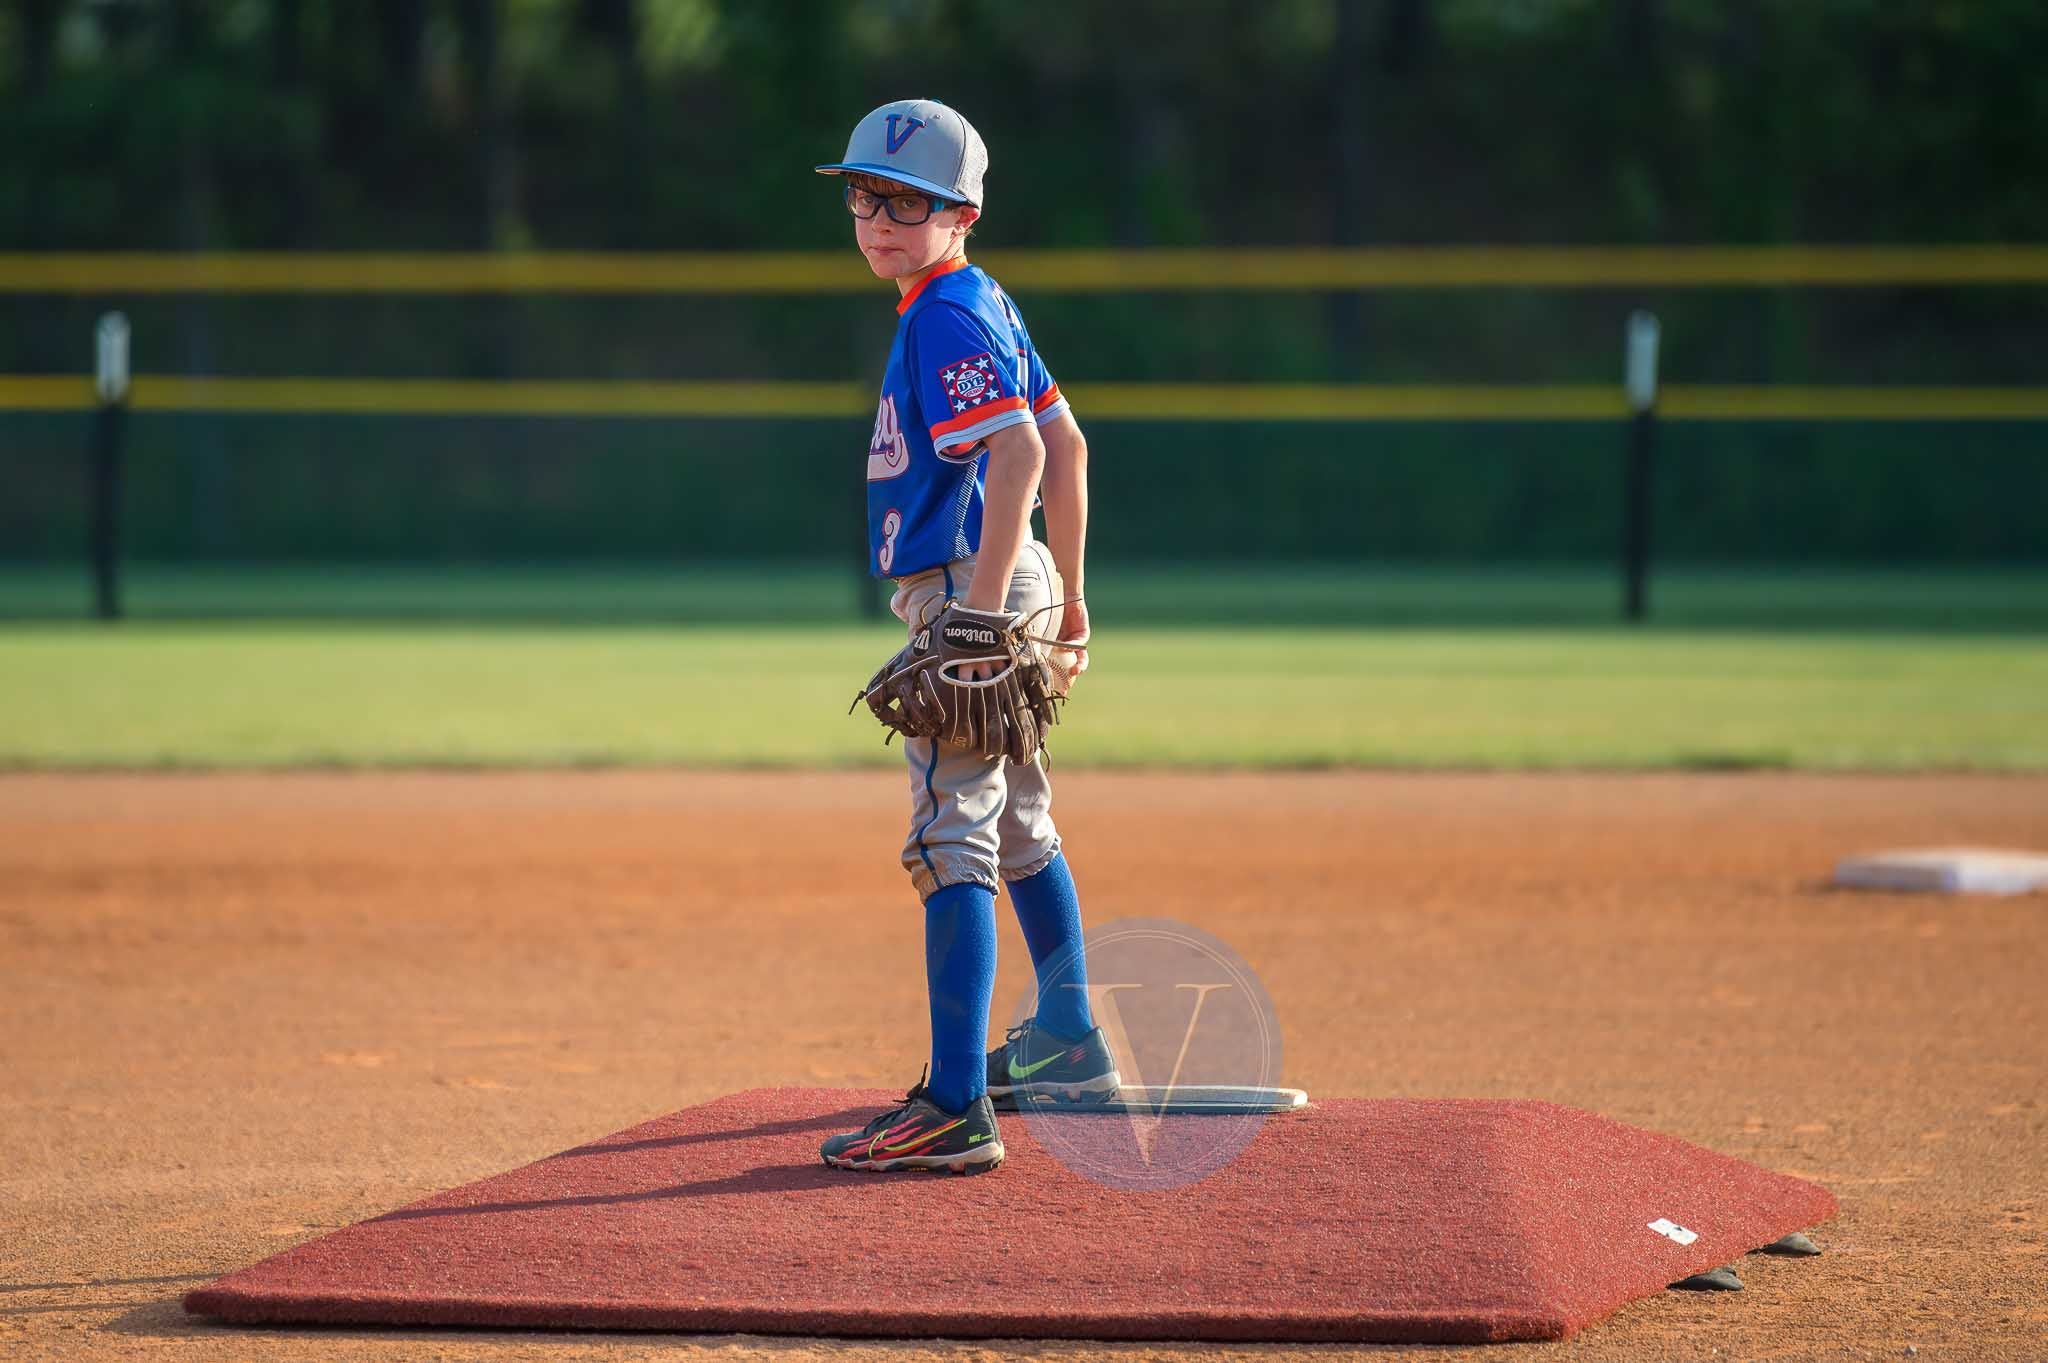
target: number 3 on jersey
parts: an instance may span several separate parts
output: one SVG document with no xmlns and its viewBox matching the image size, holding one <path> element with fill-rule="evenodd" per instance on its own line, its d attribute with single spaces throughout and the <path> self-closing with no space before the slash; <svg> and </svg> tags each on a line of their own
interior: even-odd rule
<svg viewBox="0 0 2048 1363">
<path fill-rule="evenodd" d="M 878 553 L 878 567 L 883 574 L 887 574 L 892 567 L 897 548 L 896 539 L 902 528 L 902 516 L 899 510 L 892 508 L 886 512 L 881 524 L 883 538 Z"/>
<path fill-rule="evenodd" d="M 909 452 L 900 428 L 893 394 L 884 394 L 879 405 L 867 460 L 867 482 L 879 481 L 899 477 L 909 469 Z"/>
</svg>

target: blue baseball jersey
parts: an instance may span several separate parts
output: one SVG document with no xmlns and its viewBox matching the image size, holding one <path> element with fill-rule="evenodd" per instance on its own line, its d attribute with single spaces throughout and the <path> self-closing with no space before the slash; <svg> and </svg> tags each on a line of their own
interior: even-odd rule
<svg viewBox="0 0 2048 1363">
<path fill-rule="evenodd" d="M 867 461 L 867 495 L 871 570 L 877 577 L 905 577 L 978 552 L 981 533 L 987 436 L 1013 424 L 1048 422 L 1069 408 L 1039 357 L 1015 305 L 985 272 L 958 258 L 939 265 L 898 303 L 900 318 L 888 362 Z"/>
</svg>

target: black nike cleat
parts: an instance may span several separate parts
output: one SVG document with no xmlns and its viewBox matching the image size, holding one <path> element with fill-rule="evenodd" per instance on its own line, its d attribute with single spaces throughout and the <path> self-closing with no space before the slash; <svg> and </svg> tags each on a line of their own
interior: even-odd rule
<svg viewBox="0 0 2048 1363">
<path fill-rule="evenodd" d="M 987 1093 L 996 1101 L 1013 1104 L 1022 1099 L 1103 1102 L 1117 1094 L 1121 1079 L 1100 1027 L 1077 1040 L 1066 1040 L 1036 1028 L 1032 1019 L 1008 1030 L 1004 1044 L 988 1055 Z"/>
<path fill-rule="evenodd" d="M 860 1131 L 836 1135 L 824 1141 L 820 1153 L 828 1167 L 862 1171 L 945 1170 L 960 1174 L 984 1173 L 998 1167 L 1005 1154 L 992 1107 L 986 1096 L 975 1099 L 962 1113 L 949 1113 L 935 1105 L 922 1080 L 905 1095 L 904 1102 L 869 1121 Z"/>
</svg>

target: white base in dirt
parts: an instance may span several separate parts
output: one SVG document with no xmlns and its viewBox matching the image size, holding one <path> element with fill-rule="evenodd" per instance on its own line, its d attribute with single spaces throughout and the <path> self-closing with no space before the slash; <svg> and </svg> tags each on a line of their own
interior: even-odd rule
<svg viewBox="0 0 2048 1363">
<path fill-rule="evenodd" d="M 1954 893 L 2018 894 L 2048 887 L 2048 855 L 1999 849 L 1957 847 L 1890 851 L 1844 859 L 1836 868 L 1834 884 L 1849 888 L 1917 892 Z"/>
</svg>

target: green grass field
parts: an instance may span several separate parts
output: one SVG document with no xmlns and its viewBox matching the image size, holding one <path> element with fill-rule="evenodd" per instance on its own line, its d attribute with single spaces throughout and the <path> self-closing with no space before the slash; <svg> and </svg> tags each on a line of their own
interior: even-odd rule
<svg viewBox="0 0 2048 1363">
<path fill-rule="evenodd" d="M 1599 568 L 1434 570 L 1318 565 L 1221 572 L 1190 566 L 1100 570 L 1089 591 L 1100 634 L 1095 665 L 1053 747 L 1060 765 L 2048 769 L 2048 572 L 1666 571 L 1655 579 L 1649 627 L 1617 626 L 1615 576 Z M 898 762 L 870 719 L 844 714 L 854 688 L 894 645 L 893 621 L 861 617 L 873 590 L 844 567 L 130 568 L 127 597 L 133 619 L 113 627 L 84 622 L 85 577 L 76 565 L 1 569 L 0 764 L 20 768 L 446 764 L 850 765 Z"/>
<path fill-rule="evenodd" d="M 550 624 L 859 622 L 864 603 L 877 610 L 881 595 L 852 567 L 844 564 L 686 565 L 451 564 L 439 565 L 127 565 L 124 577 L 127 612 L 137 620 L 323 620 L 546 623 Z M 1240 567 L 1192 564 L 1114 565 L 1097 569 L 1088 591 L 1100 618 L 1121 624 L 1451 627 L 1607 626 L 1616 622 L 1621 594 L 1615 570 L 1605 566 L 1542 565 L 1463 567 L 1311 564 Z M 1652 628 L 1697 630 L 2048 633 L 2048 566 L 1999 569 L 1815 567 L 1762 569 L 1664 568 L 1651 586 Z M 0 621 L 81 620 L 91 609 L 90 583 L 83 563 L 0 566 Z"/>
<path fill-rule="evenodd" d="M 2048 769 L 2048 639 L 2038 634 L 1494 628 L 1113 628 L 1102 633 L 1093 670 L 1053 745 L 1056 764 L 1308 766 L 1921 769 Z M 851 694 L 896 638 L 886 625 L 771 626 L 306 624 L 250 622 L 20 623 L 0 628 L 0 765 L 18 768 L 590 764 L 803 765 L 894 764 L 870 718 L 845 714 Z"/>
</svg>

